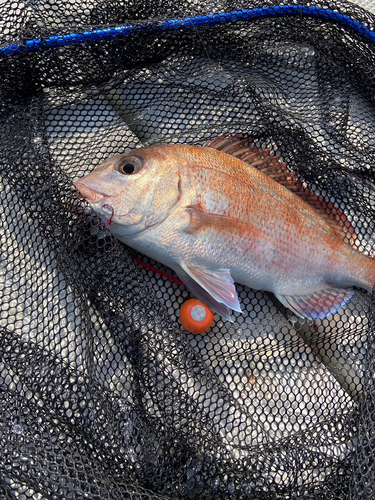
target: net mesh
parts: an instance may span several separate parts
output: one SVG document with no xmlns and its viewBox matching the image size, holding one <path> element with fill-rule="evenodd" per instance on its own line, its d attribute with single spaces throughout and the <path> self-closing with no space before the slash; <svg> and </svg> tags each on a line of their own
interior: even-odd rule
<svg viewBox="0 0 375 500">
<path fill-rule="evenodd" d="M 191 295 L 186 288 L 138 264 L 133 252 L 114 239 L 86 202 L 73 196 L 72 183 L 109 157 L 137 146 L 164 143 L 201 144 L 222 134 L 242 133 L 261 148 L 269 148 L 311 189 L 341 209 L 356 231 L 355 245 L 363 254 L 374 255 L 375 51 L 369 31 L 374 29 L 375 17 L 358 7 L 341 1 L 316 4 L 320 15 L 277 15 L 278 2 L 181 2 L 157 1 L 57 2 L 42 1 L 1 3 L 1 45 L 9 47 L 1 59 L 0 91 L 1 201 L 0 212 L 0 495 L 7 499 L 176 499 L 311 499 L 369 499 L 375 497 L 374 428 L 374 323 L 372 297 L 359 289 L 343 309 L 323 320 L 301 321 L 269 294 L 236 286 L 244 314 L 233 313 L 233 324 L 216 315 L 213 328 L 198 337 L 184 331 L 178 321 L 180 305 Z M 96 28 L 125 24 L 134 26 L 127 36 L 90 37 L 86 42 L 28 51 L 25 40 L 53 40 L 54 36 L 85 33 Z M 268 16 L 230 22 L 208 22 L 177 29 L 181 18 L 217 13 L 244 12 L 244 8 L 268 8 Z M 161 22 L 174 19 L 176 29 L 160 29 Z M 174 274 L 159 264 L 140 256 L 159 270 Z M 321 14 L 332 11 L 342 15 L 334 20 Z"/>
</svg>

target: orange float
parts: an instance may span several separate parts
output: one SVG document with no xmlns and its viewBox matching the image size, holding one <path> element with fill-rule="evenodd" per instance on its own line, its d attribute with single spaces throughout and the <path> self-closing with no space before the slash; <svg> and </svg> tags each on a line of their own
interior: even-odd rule
<svg viewBox="0 0 375 500">
<path fill-rule="evenodd" d="M 188 299 L 182 306 L 180 310 L 180 321 L 184 329 L 193 334 L 200 334 L 205 332 L 212 326 L 214 319 L 214 315 L 212 311 L 200 301 L 196 299 Z"/>
</svg>

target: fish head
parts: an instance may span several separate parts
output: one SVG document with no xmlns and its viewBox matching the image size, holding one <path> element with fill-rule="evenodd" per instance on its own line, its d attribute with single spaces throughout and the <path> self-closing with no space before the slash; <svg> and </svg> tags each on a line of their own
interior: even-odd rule
<svg viewBox="0 0 375 500">
<path fill-rule="evenodd" d="M 132 235 L 161 222 L 167 218 L 170 212 L 179 200 L 179 185 L 178 162 L 171 152 L 166 152 L 165 147 L 152 146 L 136 149 L 126 153 L 109 158 L 90 173 L 76 181 L 74 185 L 91 205 L 94 210 L 107 224 L 110 231 L 121 239 L 122 236 Z"/>
</svg>

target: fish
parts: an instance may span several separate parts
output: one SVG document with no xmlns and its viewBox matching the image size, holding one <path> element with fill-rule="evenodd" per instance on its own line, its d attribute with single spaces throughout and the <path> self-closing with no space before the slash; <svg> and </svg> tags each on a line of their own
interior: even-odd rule
<svg viewBox="0 0 375 500">
<path fill-rule="evenodd" d="M 296 177 L 278 157 L 271 155 L 269 150 L 260 150 L 240 134 L 230 136 L 224 135 L 206 142 L 203 146 L 184 144 L 153 145 L 134 149 L 108 159 L 88 174 L 77 180 L 74 186 L 106 224 L 111 233 L 122 242 L 137 251 L 171 268 L 193 294 L 213 311 L 230 321 L 232 311 L 242 312 L 235 286 L 236 282 L 256 290 L 272 292 L 280 302 L 300 318 L 309 319 L 323 319 L 336 312 L 352 298 L 356 287 L 372 293 L 375 282 L 375 260 L 355 249 L 355 231 L 342 211 L 314 193 Z"/>
</svg>

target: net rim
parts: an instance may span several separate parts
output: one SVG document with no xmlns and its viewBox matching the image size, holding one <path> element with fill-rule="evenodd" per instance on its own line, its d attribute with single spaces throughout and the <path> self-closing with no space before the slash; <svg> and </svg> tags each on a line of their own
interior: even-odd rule
<svg viewBox="0 0 375 500">
<path fill-rule="evenodd" d="M 285 5 L 276 5 L 250 9 L 246 8 L 227 12 L 218 12 L 190 17 L 176 18 L 155 22 L 131 24 L 124 24 L 117 26 L 111 26 L 95 29 L 50 36 L 45 38 L 39 37 L 21 41 L 0 47 L 0 59 L 14 56 L 20 54 L 34 52 L 39 50 L 56 49 L 73 45 L 124 38 L 139 32 L 154 32 L 175 31 L 195 29 L 210 26 L 214 26 L 242 21 L 251 21 L 268 18 L 296 16 L 305 18 L 310 17 L 332 22 L 348 29 L 375 45 L 375 32 L 359 21 L 336 10 L 315 5 L 289 4 Z"/>
</svg>

